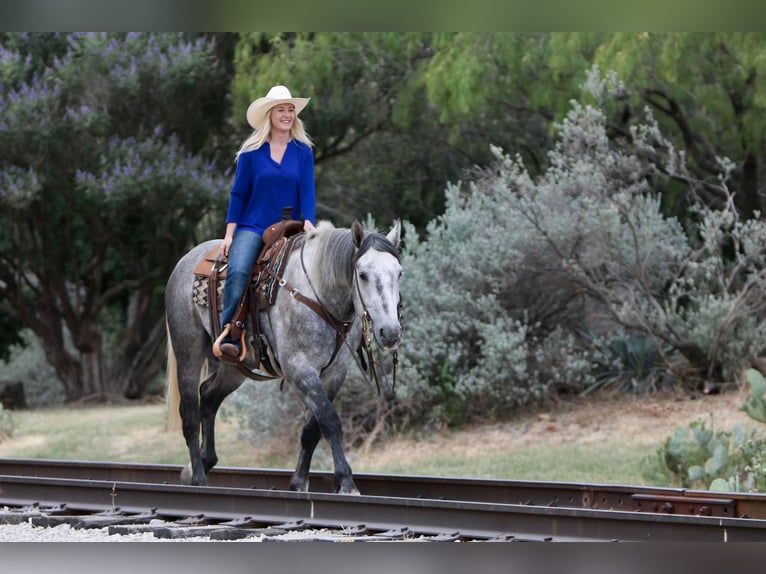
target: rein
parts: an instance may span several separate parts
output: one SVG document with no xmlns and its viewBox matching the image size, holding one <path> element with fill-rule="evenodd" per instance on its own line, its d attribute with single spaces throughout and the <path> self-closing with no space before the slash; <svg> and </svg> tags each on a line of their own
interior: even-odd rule
<svg viewBox="0 0 766 574">
<path fill-rule="evenodd" d="M 367 363 L 369 363 L 371 376 L 375 382 L 378 393 L 380 395 L 380 387 L 376 369 L 372 346 L 374 341 L 373 320 L 368 311 L 367 306 L 362 295 L 356 268 L 354 274 L 357 291 L 358 296 L 362 305 L 363 311 L 361 319 L 362 323 L 362 342 L 359 349 L 359 353 L 363 363 L 365 362 L 362 353 L 362 346 L 367 357 Z M 394 393 L 395 389 L 398 367 L 398 349 L 393 351 L 392 355 L 393 361 L 393 367 L 391 391 Z M 401 323 L 402 298 L 400 294 L 400 298 L 397 307 L 397 314 L 400 325 Z"/>
<path fill-rule="evenodd" d="M 354 269 L 354 281 L 363 311 L 361 316 L 362 330 L 362 341 L 358 350 L 361 365 L 346 339 L 346 335 L 353 324 L 354 318 L 348 323 L 342 323 L 346 328 L 342 335 L 336 324 L 326 319 L 338 332 L 338 339 L 335 351 L 326 368 L 331 364 L 343 343 L 347 345 L 351 354 L 362 372 L 368 371 L 364 363 L 370 364 L 370 377 L 375 383 L 378 394 L 380 396 L 380 384 L 375 365 L 372 346 L 374 335 L 372 329 L 373 321 L 369 313 L 362 294 L 356 269 Z M 304 256 L 305 242 L 301 246 L 300 256 L 302 269 L 310 287 L 318 303 L 303 296 L 297 289 L 290 290 L 294 297 L 300 295 L 302 302 L 310 302 L 317 307 L 310 307 L 323 317 L 316 309 L 319 309 L 329 317 L 333 317 L 325 310 L 320 298 L 313 285 L 305 265 Z M 392 393 L 395 388 L 398 365 L 398 351 L 393 351 L 393 374 Z M 398 307 L 399 318 L 401 319 L 401 296 Z M 366 362 L 362 353 L 362 347 L 367 357 Z"/>
<path fill-rule="evenodd" d="M 362 340 L 357 351 L 359 359 L 351 348 L 346 338 L 353 325 L 355 316 L 348 322 L 340 321 L 329 312 L 321 301 L 312 283 L 305 265 L 304 256 L 305 242 L 301 244 L 300 257 L 302 269 L 316 300 L 316 301 L 302 294 L 299 289 L 289 283 L 268 265 L 262 271 L 272 277 L 280 287 L 286 288 L 292 297 L 309 308 L 333 328 L 336 332 L 336 346 L 329 361 L 322 371 L 328 368 L 333 362 L 344 343 L 362 372 L 368 371 L 367 364 L 369 365 L 369 376 L 374 382 L 380 396 L 380 384 L 374 356 L 374 339 L 373 322 L 362 294 L 356 269 L 354 269 L 354 281 L 359 299 L 362 306 L 361 322 L 362 330 Z M 213 287 L 208 288 L 211 323 L 215 333 L 219 333 L 221 328 L 216 309 L 217 305 L 215 285 L 218 274 L 227 266 L 223 261 L 219 268 L 217 259 L 208 280 Z M 257 377 L 239 361 L 235 366 L 248 377 L 258 380 L 266 380 L 273 377 Z M 393 350 L 393 380 L 391 390 L 395 390 L 398 366 L 398 350 Z M 397 311 L 399 321 L 401 325 L 402 300 L 400 295 Z M 275 370 L 271 374 L 278 377 L 282 374 Z M 242 344 L 243 352 L 245 348 L 243 339 Z M 253 321 L 257 321 L 257 317 L 253 317 Z"/>
<path fill-rule="evenodd" d="M 346 337 L 353 325 L 354 318 L 349 322 L 344 322 L 337 319 L 327 311 L 316 293 L 306 270 L 303 256 L 304 252 L 305 242 L 301 244 L 301 264 L 305 275 L 317 300 L 316 302 L 302 294 L 299 289 L 291 285 L 283 278 L 278 275 L 272 270 L 268 268 L 264 270 L 277 281 L 280 287 L 287 289 L 293 298 L 307 306 L 332 327 L 336 330 L 336 347 L 328 363 L 322 370 L 328 368 L 333 362 L 344 342 L 346 342 Z"/>
</svg>

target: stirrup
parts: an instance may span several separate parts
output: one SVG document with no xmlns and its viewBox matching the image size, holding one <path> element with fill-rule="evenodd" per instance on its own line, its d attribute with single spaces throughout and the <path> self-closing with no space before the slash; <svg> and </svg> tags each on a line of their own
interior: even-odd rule
<svg viewBox="0 0 766 574">
<path fill-rule="evenodd" d="M 223 341 L 228 335 L 231 330 L 232 324 L 228 322 L 224 327 L 220 336 L 215 341 L 213 344 L 213 354 L 218 358 L 230 364 L 236 364 L 241 362 L 246 356 L 245 335 L 245 330 L 242 329 L 239 342 L 240 346 L 240 354 L 237 358 L 222 352 L 220 347 Z"/>
</svg>

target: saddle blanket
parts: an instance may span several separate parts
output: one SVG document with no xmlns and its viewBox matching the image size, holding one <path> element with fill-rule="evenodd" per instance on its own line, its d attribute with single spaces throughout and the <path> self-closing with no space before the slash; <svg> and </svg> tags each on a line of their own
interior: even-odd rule
<svg viewBox="0 0 766 574">
<path fill-rule="evenodd" d="M 195 275 L 194 277 L 192 297 L 194 302 L 198 305 L 205 307 L 208 307 L 208 285 L 209 281 L 207 276 Z M 222 311 L 223 305 L 223 295 L 225 279 L 218 279 L 216 286 L 217 296 L 217 309 L 219 313 Z"/>
</svg>

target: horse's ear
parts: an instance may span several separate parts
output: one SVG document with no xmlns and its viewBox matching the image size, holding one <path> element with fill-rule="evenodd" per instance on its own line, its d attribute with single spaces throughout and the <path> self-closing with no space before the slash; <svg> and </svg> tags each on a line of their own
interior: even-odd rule
<svg viewBox="0 0 766 574">
<path fill-rule="evenodd" d="M 394 225 L 390 232 L 386 236 L 389 241 L 398 249 L 401 237 L 401 221 L 397 219 L 394 223 Z"/>
<path fill-rule="evenodd" d="M 351 229 L 354 244 L 358 249 L 361 245 L 364 233 L 363 227 L 359 221 L 355 220 L 352 224 Z"/>
</svg>

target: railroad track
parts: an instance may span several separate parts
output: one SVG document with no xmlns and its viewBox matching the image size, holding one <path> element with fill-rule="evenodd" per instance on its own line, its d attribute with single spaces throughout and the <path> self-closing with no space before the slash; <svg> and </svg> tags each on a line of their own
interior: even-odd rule
<svg viewBox="0 0 766 574">
<path fill-rule="evenodd" d="M 208 488 L 179 485 L 180 466 L 0 458 L 0 510 L 0 524 L 27 521 L 40 525 L 70 524 L 79 528 L 108 528 L 110 533 L 152 531 L 156 537 L 177 538 L 204 536 L 214 539 L 246 538 L 283 539 L 287 533 L 299 538 L 332 540 L 535 541 L 607 540 L 624 541 L 696 541 L 733 542 L 766 540 L 766 495 L 612 485 L 390 475 L 356 474 L 354 478 L 363 496 L 340 495 L 331 493 L 332 473 L 312 472 L 309 493 L 288 492 L 290 471 L 223 467 L 211 471 Z"/>
</svg>

